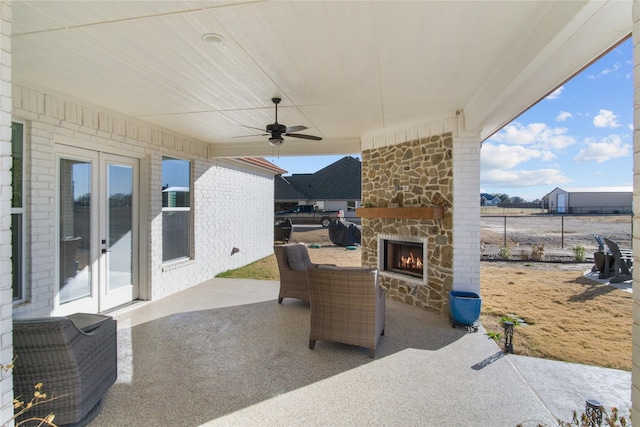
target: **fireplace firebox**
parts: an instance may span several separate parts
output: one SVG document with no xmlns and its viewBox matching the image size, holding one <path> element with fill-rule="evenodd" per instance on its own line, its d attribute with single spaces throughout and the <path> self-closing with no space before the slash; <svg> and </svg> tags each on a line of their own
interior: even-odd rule
<svg viewBox="0 0 640 427">
<path fill-rule="evenodd" d="M 405 241 L 389 240 L 383 240 L 383 269 L 389 272 L 401 274 L 422 279 L 424 276 L 424 256 L 422 243 Z"/>
</svg>

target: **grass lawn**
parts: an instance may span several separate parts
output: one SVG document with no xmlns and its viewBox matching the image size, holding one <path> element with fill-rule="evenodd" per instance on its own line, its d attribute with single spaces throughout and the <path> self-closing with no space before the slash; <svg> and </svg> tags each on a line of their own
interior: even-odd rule
<svg viewBox="0 0 640 427">
<path fill-rule="evenodd" d="M 226 278 L 242 278 L 264 280 L 279 280 L 279 274 L 275 255 L 270 256 L 262 259 L 241 268 L 224 272 L 217 275 L 217 277 Z"/>
<path fill-rule="evenodd" d="M 626 370 L 632 370 L 632 294 L 585 278 L 580 271 L 539 271 L 528 269 L 524 266 L 516 268 L 481 267 L 481 285 L 482 307 L 481 322 L 487 331 L 505 335 L 500 319 L 508 315 L 513 315 L 524 320 L 528 325 L 515 326 L 513 341 L 514 353 L 531 356 Z"/>
</svg>

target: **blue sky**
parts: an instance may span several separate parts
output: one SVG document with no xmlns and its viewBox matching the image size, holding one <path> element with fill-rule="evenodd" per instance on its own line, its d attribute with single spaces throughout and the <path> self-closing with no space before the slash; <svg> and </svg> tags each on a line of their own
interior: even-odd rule
<svg viewBox="0 0 640 427">
<path fill-rule="evenodd" d="M 557 187 L 598 186 L 632 186 L 633 180 L 633 84 L 632 41 L 628 39 L 610 52 L 521 115 L 483 143 L 481 151 L 481 193 L 516 195 L 530 201 L 541 198 Z M 330 156 L 266 158 L 280 167 L 292 173 L 313 173 L 345 156 Z"/>
</svg>

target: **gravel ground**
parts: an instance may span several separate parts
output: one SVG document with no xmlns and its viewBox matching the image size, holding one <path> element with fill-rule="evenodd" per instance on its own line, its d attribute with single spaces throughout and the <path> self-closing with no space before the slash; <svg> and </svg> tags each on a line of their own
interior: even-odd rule
<svg viewBox="0 0 640 427">
<path fill-rule="evenodd" d="M 522 258 L 531 253 L 534 245 L 543 245 L 545 255 L 552 259 L 573 259 L 573 248 L 577 246 L 585 247 L 587 259 L 593 259 L 593 253 L 598 245 L 592 234 L 597 234 L 617 242 L 620 248 L 630 248 L 632 239 L 632 224 L 631 217 L 627 215 L 569 216 L 551 215 L 532 215 L 516 217 L 481 217 L 481 238 L 484 258 L 494 258 L 499 252 L 499 248 L 505 244 L 509 247 L 512 258 Z"/>
</svg>

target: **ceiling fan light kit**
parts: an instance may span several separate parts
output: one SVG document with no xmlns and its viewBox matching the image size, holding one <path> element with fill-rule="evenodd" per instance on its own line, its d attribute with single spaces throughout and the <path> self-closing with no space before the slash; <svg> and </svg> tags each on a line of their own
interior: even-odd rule
<svg viewBox="0 0 640 427">
<path fill-rule="evenodd" d="M 284 141 L 282 137 L 270 137 L 269 140 L 270 145 L 275 146 L 273 147 L 281 145 Z"/>
</svg>

